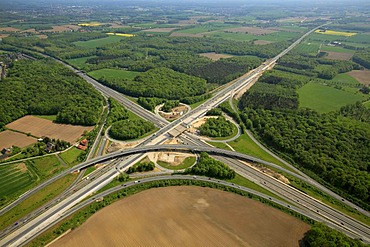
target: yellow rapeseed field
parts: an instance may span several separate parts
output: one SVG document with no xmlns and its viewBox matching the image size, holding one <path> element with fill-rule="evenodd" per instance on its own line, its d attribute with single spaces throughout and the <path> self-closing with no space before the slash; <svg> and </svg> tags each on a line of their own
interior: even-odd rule
<svg viewBox="0 0 370 247">
<path fill-rule="evenodd" d="M 106 34 L 111 35 L 113 35 L 125 37 L 131 37 L 136 36 L 134 34 L 130 34 L 118 33 L 110 33 L 112 32 Z"/>
<path fill-rule="evenodd" d="M 91 26 L 89 27 L 94 27 L 102 25 L 101 23 L 96 22 L 93 22 L 89 23 L 81 23 L 77 25 L 79 26 L 83 26 L 88 27 Z"/>
<path fill-rule="evenodd" d="M 314 32 L 322 34 L 335 35 L 348 37 L 356 35 L 358 33 L 345 32 L 330 30 L 317 30 Z"/>
</svg>

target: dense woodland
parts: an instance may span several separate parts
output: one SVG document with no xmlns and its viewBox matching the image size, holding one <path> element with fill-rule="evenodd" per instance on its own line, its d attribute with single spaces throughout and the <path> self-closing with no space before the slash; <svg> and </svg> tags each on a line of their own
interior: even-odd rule
<svg viewBox="0 0 370 247">
<path fill-rule="evenodd" d="M 111 124 L 116 122 L 122 120 L 128 119 L 129 117 L 128 111 L 118 102 L 114 99 L 113 98 L 109 98 L 108 100 L 110 108 L 110 109 L 106 122 L 106 126 L 110 126 Z"/>
<path fill-rule="evenodd" d="M 208 118 L 204 124 L 199 127 L 200 135 L 202 135 L 210 137 L 224 137 L 231 136 L 236 128 L 233 123 L 232 123 L 223 116 L 220 116 L 216 118 Z"/>
<path fill-rule="evenodd" d="M 340 232 L 330 228 L 323 224 L 319 223 L 315 223 L 309 231 L 305 234 L 304 241 L 305 245 L 309 247 L 336 247 L 343 246 L 360 247 L 364 247 L 368 246 L 357 239 L 353 239 Z"/>
<path fill-rule="evenodd" d="M 289 156 L 294 162 L 304 169 L 312 172 L 318 176 L 327 183 L 344 191 L 345 193 L 363 201 L 369 203 L 370 179 L 370 130 L 366 124 L 351 121 L 351 120 L 331 114 L 321 115 L 310 110 L 300 110 L 295 112 L 283 111 L 273 111 L 261 109 L 253 109 L 245 108 L 243 116 L 244 120 L 252 122 L 253 130 L 268 146 L 279 152 Z"/>
<path fill-rule="evenodd" d="M 113 123 L 110 129 L 109 130 L 109 135 L 118 140 L 128 140 L 137 138 L 154 129 L 156 127 L 150 122 L 139 119 L 127 119 L 125 120 L 118 121 L 114 123 Z"/>
<path fill-rule="evenodd" d="M 122 93 L 136 97 L 155 97 L 167 99 L 179 99 L 190 96 L 194 96 L 204 94 L 206 91 L 206 81 L 203 79 L 177 72 L 167 68 L 156 68 L 143 73 L 138 76 L 132 81 L 128 80 L 112 79 L 100 78 L 99 81 L 105 85 L 113 88 Z"/>
<path fill-rule="evenodd" d="M 221 179 L 231 179 L 235 177 L 235 171 L 230 168 L 226 165 L 221 162 L 214 159 L 210 157 L 207 153 L 203 152 L 200 154 L 200 158 L 198 162 L 198 163 L 191 168 L 186 169 L 185 174 L 203 175 L 206 176 Z"/>
<path fill-rule="evenodd" d="M 46 59 L 36 61 L 24 60 L 20 60 L 12 64 L 9 70 L 8 76 L 0 82 L 1 90 L 6 93 L 2 93 L 0 104 L 0 127 L 28 114 L 45 115 L 57 115 L 57 122 L 84 125 L 93 125 L 97 123 L 102 109 L 103 101 L 102 97 L 94 88 L 71 71 L 63 66 L 51 60 Z"/>
<path fill-rule="evenodd" d="M 151 162 L 141 162 L 132 166 L 127 170 L 127 174 L 130 174 L 136 172 L 141 172 L 150 171 L 154 170 L 155 166 L 155 164 L 154 163 L 150 161 Z"/>
</svg>

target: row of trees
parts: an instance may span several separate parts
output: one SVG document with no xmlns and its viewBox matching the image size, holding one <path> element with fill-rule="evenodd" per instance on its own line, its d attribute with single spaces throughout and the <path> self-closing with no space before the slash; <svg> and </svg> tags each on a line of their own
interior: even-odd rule
<svg viewBox="0 0 370 247">
<path fill-rule="evenodd" d="M 155 127 L 151 122 L 146 121 L 139 119 L 128 119 L 119 121 L 113 123 L 110 129 L 109 130 L 109 135 L 116 139 L 121 140 L 128 140 L 137 138 L 143 135 L 148 132 L 152 131 Z"/>
<path fill-rule="evenodd" d="M 366 50 L 359 51 L 355 53 L 352 59 L 355 62 L 363 66 L 368 69 L 370 69 L 370 49 L 366 49 Z"/>
<path fill-rule="evenodd" d="M 5 93 L 1 96 L 0 107 L 0 127 L 27 114 L 44 115 L 57 115 L 57 122 L 84 125 L 94 125 L 98 121 L 103 103 L 103 98 L 92 86 L 63 66 L 49 59 L 35 61 L 25 60 L 20 60 L 13 63 L 10 67 L 8 75 L 5 79 L 0 82 L 1 88 Z"/>
<path fill-rule="evenodd" d="M 233 123 L 232 123 L 223 116 L 220 116 L 216 118 L 208 118 L 204 124 L 199 127 L 200 134 L 205 136 L 214 137 L 224 137 L 231 136 L 234 132 L 235 128 L 236 128 Z"/>
<path fill-rule="evenodd" d="M 185 170 L 185 174 L 203 175 L 206 176 L 221 179 L 233 179 L 235 176 L 236 172 L 221 162 L 214 159 L 210 157 L 207 153 L 203 152 L 200 154 L 200 158 L 197 164 L 192 167 Z"/>
</svg>

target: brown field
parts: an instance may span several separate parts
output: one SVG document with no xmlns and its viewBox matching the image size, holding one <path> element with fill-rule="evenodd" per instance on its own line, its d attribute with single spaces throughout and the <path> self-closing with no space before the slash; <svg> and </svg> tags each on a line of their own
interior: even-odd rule
<svg viewBox="0 0 370 247">
<path fill-rule="evenodd" d="M 253 35 L 259 35 L 268 34 L 276 32 L 276 31 L 268 29 L 264 29 L 255 27 L 241 27 L 239 28 L 233 28 L 223 30 L 226 32 L 245 33 L 249 33 Z"/>
<path fill-rule="evenodd" d="M 279 247 L 288 247 L 299 246 L 299 242 L 303 237 L 305 232 L 309 230 L 310 226 L 295 218 L 273 208 L 247 198 L 231 193 L 208 188 L 194 187 L 168 187 L 148 190 L 119 201 L 99 211 L 79 227 L 49 246 L 55 247 L 60 246 L 144 246 L 216 246 Z"/>
<path fill-rule="evenodd" d="M 345 60 L 347 61 L 351 59 L 353 55 L 352 53 L 335 52 L 330 51 L 326 51 L 327 54 L 328 52 L 328 56 L 324 57 L 328 59 L 341 60 Z"/>
<path fill-rule="evenodd" d="M 171 33 L 170 37 L 204 37 L 204 35 L 203 34 L 199 34 L 183 33 L 182 33 L 175 32 Z"/>
<path fill-rule="evenodd" d="M 16 28 L 10 27 L 0 27 L 0 31 L 15 32 L 21 31 L 21 30 Z"/>
<path fill-rule="evenodd" d="M 272 41 L 258 40 L 254 41 L 254 44 L 259 45 L 265 45 L 273 43 Z"/>
<path fill-rule="evenodd" d="M 78 140 L 78 138 L 82 135 L 85 130 L 88 131 L 92 130 L 95 127 L 78 126 L 63 124 L 57 124 L 52 122 L 52 121 L 32 116 L 29 115 L 21 118 L 5 126 L 12 129 L 26 133 L 30 133 L 35 136 L 39 137 L 46 136 L 52 138 L 64 140 L 72 143 Z"/>
<path fill-rule="evenodd" d="M 0 39 L 5 38 L 9 36 L 9 34 L 0 34 Z"/>
<path fill-rule="evenodd" d="M 353 70 L 353 71 L 346 73 L 353 77 L 359 82 L 364 85 L 370 86 L 370 70 Z"/>
<path fill-rule="evenodd" d="M 52 29 L 44 30 L 40 30 L 40 32 L 60 32 L 71 31 L 80 29 L 80 27 L 75 25 L 62 25 L 60 26 L 52 26 Z"/>
<path fill-rule="evenodd" d="M 198 55 L 205 57 L 206 57 L 214 61 L 217 61 L 221 59 L 222 58 L 228 58 L 233 57 L 232 55 L 222 54 L 218 54 L 214 52 L 209 52 L 211 53 L 202 53 Z"/>
<path fill-rule="evenodd" d="M 33 28 L 32 28 L 30 29 L 29 29 L 21 31 L 21 33 L 40 33 L 37 31 Z"/>
<path fill-rule="evenodd" d="M 151 28 L 153 29 L 148 29 L 142 31 L 149 32 L 171 32 L 177 29 L 178 28 Z"/>
<path fill-rule="evenodd" d="M 27 146 L 33 143 L 37 142 L 37 140 L 35 138 L 27 136 L 27 135 L 11 131 L 7 130 L 0 132 L 0 150 L 2 150 L 4 148 L 8 148 L 14 145 L 22 148 Z"/>
<path fill-rule="evenodd" d="M 39 35 L 35 35 L 41 39 L 46 39 L 49 37 L 46 35 L 43 34 Z"/>
</svg>

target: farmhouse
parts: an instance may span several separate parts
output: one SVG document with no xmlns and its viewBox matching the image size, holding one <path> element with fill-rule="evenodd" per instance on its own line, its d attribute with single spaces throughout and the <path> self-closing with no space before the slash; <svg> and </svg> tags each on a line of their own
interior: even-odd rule
<svg viewBox="0 0 370 247">
<path fill-rule="evenodd" d="M 89 140 L 85 139 L 84 140 L 83 139 L 77 147 L 78 149 L 86 151 L 85 150 L 87 149 L 88 145 L 88 141 Z"/>
</svg>

